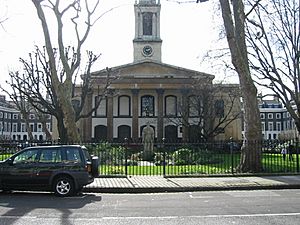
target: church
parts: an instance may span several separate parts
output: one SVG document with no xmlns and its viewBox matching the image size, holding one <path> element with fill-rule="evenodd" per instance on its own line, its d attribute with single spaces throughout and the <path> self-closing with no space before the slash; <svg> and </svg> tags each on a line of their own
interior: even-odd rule
<svg viewBox="0 0 300 225">
<path fill-rule="evenodd" d="M 163 139 L 170 141 L 200 139 L 209 134 L 215 139 L 222 140 L 227 140 L 232 137 L 236 140 L 241 140 L 241 105 L 238 93 L 238 85 L 213 85 L 214 76 L 213 75 L 163 63 L 161 50 L 163 41 L 160 36 L 160 13 L 161 7 L 160 0 L 136 0 L 134 5 L 135 21 L 135 35 L 133 41 L 133 62 L 128 64 L 118 66 L 108 69 L 112 79 L 105 96 L 102 96 L 101 104 L 91 117 L 81 120 L 79 126 L 83 141 L 123 141 L 125 137 L 132 141 L 137 141 L 141 139 L 143 129 L 148 123 L 154 129 L 155 139 L 158 143 Z M 92 73 L 93 93 L 87 100 L 86 111 L 92 109 L 95 105 L 101 88 L 106 81 L 108 71 L 104 69 Z M 224 121 L 232 120 L 230 123 Z"/>
</svg>

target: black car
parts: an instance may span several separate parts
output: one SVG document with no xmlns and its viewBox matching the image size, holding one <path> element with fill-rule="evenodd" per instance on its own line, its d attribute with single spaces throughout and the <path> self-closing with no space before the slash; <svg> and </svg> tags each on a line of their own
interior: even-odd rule
<svg viewBox="0 0 300 225">
<path fill-rule="evenodd" d="M 97 160 L 93 160 L 84 146 L 74 145 L 60 146 L 41 146 L 25 148 L 4 161 L 0 162 L 0 190 L 6 191 L 15 190 L 35 190 L 52 191 L 59 196 L 69 196 L 78 193 L 84 186 L 93 182 L 94 176 L 97 172 L 93 171 L 98 169 L 98 165 L 92 165 L 92 162 L 97 162 Z"/>
</svg>

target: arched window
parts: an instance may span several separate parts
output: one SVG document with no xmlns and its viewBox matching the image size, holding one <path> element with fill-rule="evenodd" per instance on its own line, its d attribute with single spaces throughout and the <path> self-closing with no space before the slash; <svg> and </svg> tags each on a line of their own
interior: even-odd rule
<svg viewBox="0 0 300 225">
<path fill-rule="evenodd" d="M 131 127 L 126 125 L 122 125 L 118 127 L 118 138 L 120 141 L 124 141 L 125 137 L 126 138 L 130 139 L 131 137 Z"/>
<path fill-rule="evenodd" d="M 221 100 L 216 100 L 215 103 L 215 115 L 220 118 L 224 117 L 224 100 L 220 99 Z"/>
<path fill-rule="evenodd" d="M 175 143 L 178 137 L 178 131 L 176 126 L 173 125 L 169 125 L 165 127 L 165 138 L 167 142 L 172 142 L 172 141 L 174 142 L 175 140 Z"/>
<path fill-rule="evenodd" d="M 165 115 L 168 116 L 176 116 L 177 114 L 177 97 L 175 96 L 166 96 L 165 99 Z"/>
<path fill-rule="evenodd" d="M 131 111 L 130 108 L 131 108 L 130 97 L 125 95 L 124 96 L 120 96 L 118 99 L 118 115 L 121 116 L 130 116 L 131 113 L 129 112 Z"/>
<path fill-rule="evenodd" d="M 107 102 L 105 97 L 101 96 L 96 96 L 95 98 L 95 102 L 94 105 L 95 103 L 95 107 L 97 103 L 99 98 L 100 98 L 100 103 L 95 113 L 95 116 L 102 117 L 106 117 L 107 115 Z"/>
<path fill-rule="evenodd" d="M 153 117 L 154 115 L 155 110 L 154 105 L 154 97 L 149 95 L 146 95 L 141 97 L 141 116 L 146 117 Z"/>
<path fill-rule="evenodd" d="M 99 125 L 95 127 L 94 130 L 94 136 L 95 140 L 99 142 L 107 139 L 107 127 L 103 125 Z"/>
</svg>

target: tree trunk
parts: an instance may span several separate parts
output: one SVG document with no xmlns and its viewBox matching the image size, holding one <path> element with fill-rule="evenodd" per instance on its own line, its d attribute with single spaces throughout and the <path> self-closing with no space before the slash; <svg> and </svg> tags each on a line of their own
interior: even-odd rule
<svg viewBox="0 0 300 225">
<path fill-rule="evenodd" d="M 68 86 L 65 82 L 63 85 L 57 88 L 58 90 L 58 101 L 62 111 L 63 115 L 63 119 L 64 131 L 65 131 L 67 136 L 67 140 L 64 140 L 70 143 L 78 143 L 80 142 L 80 138 L 79 131 L 76 125 L 75 112 L 71 101 L 72 97 L 68 94 L 73 92 L 68 89 L 72 88 L 72 84 Z"/>
<path fill-rule="evenodd" d="M 245 36 L 245 29 L 244 24 L 245 20 L 244 7 L 242 0 L 238 0 L 232 1 L 233 15 L 231 11 L 229 0 L 220 0 L 222 15 L 227 36 L 227 39 L 231 54 L 232 62 L 238 74 L 244 107 L 244 126 L 245 132 L 240 164 L 237 169 L 242 172 L 258 172 L 262 170 L 261 159 L 261 125 L 257 99 L 257 90 L 251 77 L 249 66 Z"/>
</svg>

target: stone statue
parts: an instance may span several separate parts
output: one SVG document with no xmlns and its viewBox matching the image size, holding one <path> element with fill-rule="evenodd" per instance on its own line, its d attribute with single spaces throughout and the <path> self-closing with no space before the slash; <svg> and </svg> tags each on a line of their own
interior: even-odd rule
<svg viewBox="0 0 300 225">
<path fill-rule="evenodd" d="M 144 150 L 143 154 L 144 156 L 143 158 L 146 160 L 150 159 L 152 153 L 153 153 L 154 135 L 154 131 L 152 127 L 150 125 L 148 121 L 146 128 L 145 126 L 142 133 L 142 139 Z"/>
</svg>

